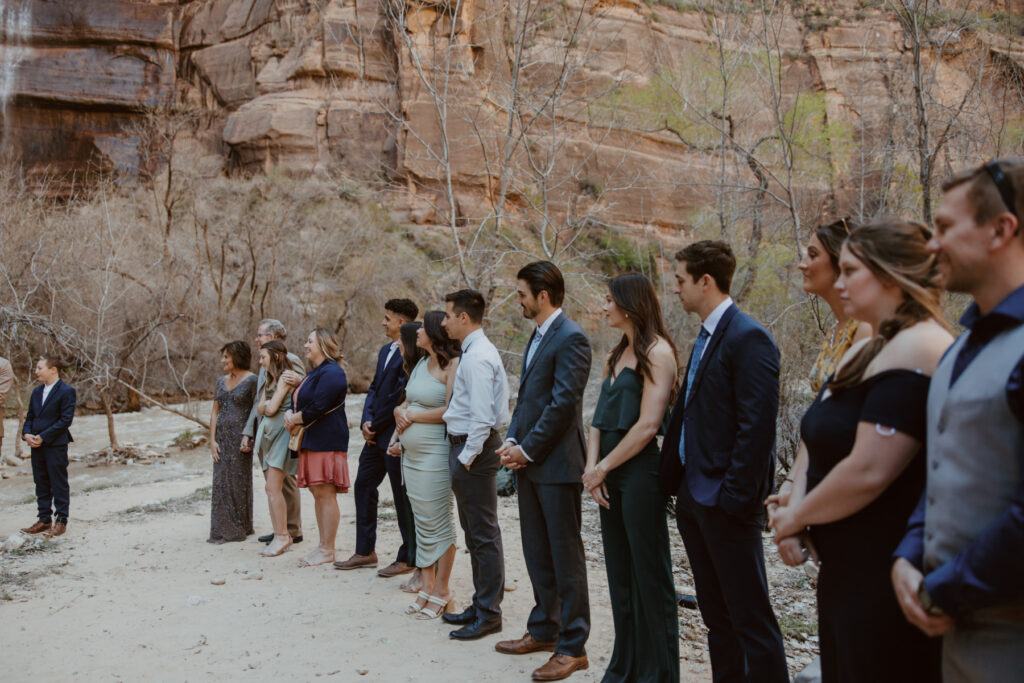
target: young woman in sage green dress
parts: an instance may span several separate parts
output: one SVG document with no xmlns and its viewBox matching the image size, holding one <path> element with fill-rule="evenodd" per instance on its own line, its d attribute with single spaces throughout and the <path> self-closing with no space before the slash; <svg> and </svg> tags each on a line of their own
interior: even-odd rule
<svg viewBox="0 0 1024 683">
<path fill-rule="evenodd" d="M 421 571 L 422 589 L 406 611 L 422 619 L 435 619 L 446 610 L 452 599 L 449 582 L 455 555 L 456 532 L 454 524 L 448 442 L 442 417 L 450 398 L 458 362 L 459 344 L 448 337 L 441 325 L 445 313 L 431 310 L 425 314 L 423 326 L 416 331 L 416 346 L 426 356 L 416 361 L 415 354 L 403 354 L 411 368 L 406 386 L 406 399 L 396 410 L 396 444 L 388 452 L 401 452 L 403 477 L 415 520 L 416 542 L 415 564 Z M 403 325 L 403 348 L 405 335 L 407 325 Z"/>
<path fill-rule="evenodd" d="M 263 464 L 270 516 L 274 531 L 274 539 L 259 554 L 269 557 L 280 555 L 293 543 L 287 529 L 287 511 L 282 489 L 285 475 L 295 476 L 298 459 L 291 457 L 288 446 L 290 435 L 284 427 L 284 415 L 291 407 L 291 386 L 284 381 L 284 372 L 291 369 L 285 345 L 280 340 L 272 340 L 262 345 L 259 352 L 259 362 L 266 372 L 263 395 L 257 397 L 257 414 L 261 416 L 254 443 Z"/>
<path fill-rule="evenodd" d="M 609 325 L 624 334 L 605 364 L 603 381 L 591 428 L 583 484 L 598 504 L 615 633 L 614 647 L 603 682 L 678 682 L 679 676 L 678 620 L 664 499 L 658 484 L 660 453 L 656 440 L 670 399 L 676 387 L 677 367 L 675 348 L 664 326 L 660 307 L 651 281 L 639 274 L 628 274 L 612 279 L 603 312 Z"/>
</svg>

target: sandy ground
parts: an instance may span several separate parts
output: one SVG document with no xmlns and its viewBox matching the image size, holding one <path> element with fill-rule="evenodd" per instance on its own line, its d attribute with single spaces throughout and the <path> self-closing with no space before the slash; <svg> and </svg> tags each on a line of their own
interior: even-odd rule
<svg viewBox="0 0 1024 683">
<path fill-rule="evenodd" d="M 68 534 L 38 552 L 0 554 L 0 621 L 4 645 L 5 681 L 86 680 L 312 680 L 323 676 L 342 681 L 525 681 L 548 655 L 504 656 L 492 650 L 497 639 L 518 637 L 524 630 L 533 595 L 524 565 L 515 498 L 499 499 L 508 588 L 504 602 L 504 633 L 473 642 L 457 643 L 446 638 L 450 627 L 438 621 L 418 621 L 401 613 L 411 597 L 397 589 L 403 578 L 381 579 L 371 570 L 340 572 L 330 567 L 298 568 L 298 557 L 314 547 L 317 536 L 311 496 L 303 491 L 303 525 L 306 541 L 279 558 L 261 558 L 256 540 L 217 546 L 208 544 L 210 463 L 206 448 L 189 451 L 171 450 L 171 456 L 148 465 L 71 466 L 72 508 Z M 585 502 L 584 517 L 592 612 L 592 632 L 588 645 L 591 667 L 571 680 L 600 680 L 614 641 L 596 506 Z M 798 671 L 814 653 L 814 642 L 798 636 L 813 620 L 813 593 L 802 571 L 780 566 L 771 550 L 770 582 L 787 638 L 792 672 Z M 0 539 L 33 521 L 35 509 L 31 476 L 27 474 L 0 481 Z M 152 443 L 164 448 L 174 436 L 193 427 L 186 421 L 161 412 L 117 416 L 122 440 Z M 710 680 L 705 630 L 697 612 L 680 609 L 681 669 L 684 681 Z M 383 486 L 377 550 L 383 564 L 391 559 L 400 541 L 387 483 Z M 104 446 L 103 417 L 75 419 L 76 453 Z M 339 559 L 349 556 L 355 543 L 352 493 L 339 496 L 342 516 L 337 545 Z M 460 529 L 458 554 L 452 585 L 460 609 L 472 594 L 470 568 Z M 257 533 L 270 531 L 261 472 L 253 469 Z M 678 534 L 672 530 L 678 590 L 693 592 Z M 354 430 L 350 466 L 354 480 L 360 443 Z M 347 412 L 356 416 L 360 398 L 355 396 Z"/>
</svg>

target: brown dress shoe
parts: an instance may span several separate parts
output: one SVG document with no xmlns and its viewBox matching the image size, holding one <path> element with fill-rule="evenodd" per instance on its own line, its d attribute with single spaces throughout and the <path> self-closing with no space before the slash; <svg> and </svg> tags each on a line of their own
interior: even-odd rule
<svg viewBox="0 0 1024 683">
<path fill-rule="evenodd" d="M 399 575 L 413 572 L 415 568 L 408 565 L 407 563 L 395 561 L 386 567 L 381 569 L 377 572 L 378 576 L 385 578 L 390 578 Z"/>
<path fill-rule="evenodd" d="M 47 538 L 51 538 L 63 535 L 66 531 L 67 527 L 66 523 L 55 522 L 52 527 L 45 535 Z"/>
<path fill-rule="evenodd" d="M 37 534 L 49 530 L 52 526 L 50 522 L 44 522 L 37 520 L 33 525 L 21 529 L 22 532 L 28 534 Z"/>
<path fill-rule="evenodd" d="M 515 640 L 510 640 L 498 642 L 495 646 L 496 651 L 506 654 L 526 654 L 541 651 L 553 652 L 556 642 L 540 642 L 534 639 L 528 631 L 521 639 Z"/>
<path fill-rule="evenodd" d="M 532 681 L 553 681 L 565 679 L 575 671 L 587 669 L 589 665 L 587 656 L 575 657 L 559 653 L 552 656 L 547 663 L 535 670 L 532 674 Z"/>
<path fill-rule="evenodd" d="M 354 554 L 348 559 L 344 561 L 337 561 L 333 563 L 334 569 L 345 570 L 349 570 L 363 568 L 377 568 L 378 560 L 375 552 L 369 555 L 365 555 Z"/>
</svg>

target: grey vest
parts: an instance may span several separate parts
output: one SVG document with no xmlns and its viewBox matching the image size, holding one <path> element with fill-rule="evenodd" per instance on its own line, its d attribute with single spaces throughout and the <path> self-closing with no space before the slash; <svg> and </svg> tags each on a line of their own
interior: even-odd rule
<svg viewBox="0 0 1024 683">
<path fill-rule="evenodd" d="M 927 504 L 925 520 L 924 567 L 927 573 L 946 563 L 976 538 L 987 525 L 1007 509 L 1021 477 L 1019 455 L 1024 449 L 1024 428 L 1011 411 L 1005 389 L 1008 378 L 1024 351 L 1024 324 L 997 336 L 983 349 L 950 388 L 950 380 L 954 363 L 967 338 L 966 333 L 956 341 L 935 372 L 929 391 L 927 417 Z"/>
</svg>

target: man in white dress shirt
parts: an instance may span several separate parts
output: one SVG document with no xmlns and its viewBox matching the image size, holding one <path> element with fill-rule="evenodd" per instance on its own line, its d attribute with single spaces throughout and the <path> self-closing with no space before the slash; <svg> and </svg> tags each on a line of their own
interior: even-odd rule
<svg viewBox="0 0 1024 683">
<path fill-rule="evenodd" d="M 452 476 L 452 487 L 458 506 L 459 518 L 471 557 L 474 591 L 472 603 L 463 613 L 444 615 L 445 622 L 463 626 L 449 634 L 455 640 L 471 640 L 501 631 L 501 602 L 504 591 L 504 558 L 497 509 L 496 475 L 500 466 L 500 459 L 496 451 L 503 444 L 498 431 L 509 422 L 509 390 L 506 374 L 498 352 L 481 328 L 486 302 L 480 293 L 472 290 L 461 290 L 446 296 L 445 318 L 442 324 L 451 338 L 461 342 L 462 354 L 456 374 L 450 403 L 443 417 L 451 447 L 449 463 Z"/>
</svg>

